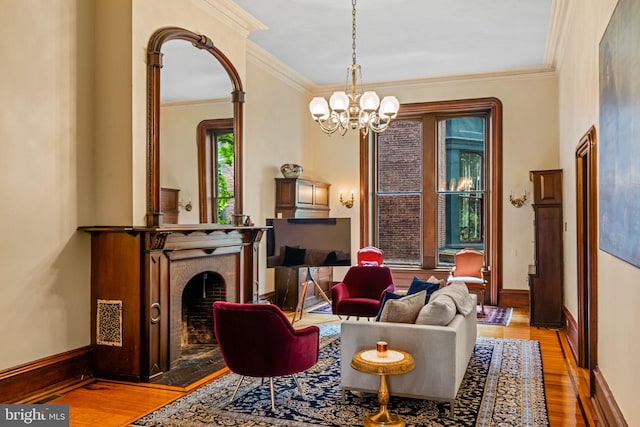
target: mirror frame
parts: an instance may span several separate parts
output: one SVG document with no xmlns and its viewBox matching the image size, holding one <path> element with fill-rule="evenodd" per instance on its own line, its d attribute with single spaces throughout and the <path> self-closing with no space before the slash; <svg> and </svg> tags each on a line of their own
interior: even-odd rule
<svg viewBox="0 0 640 427">
<path fill-rule="evenodd" d="M 242 141 L 244 92 L 239 74 L 227 56 L 214 46 L 213 41 L 205 35 L 200 35 L 179 27 L 166 27 L 158 30 L 151 36 L 147 49 L 147 205 L 146 222 L 148 227 L 157 227 L 162 226 L 162 215 L 160 201 L 160 85 L 162 62 L 162 45 L 167 41 L 177 39 L 191 42 L 194 47 L 208 51 L 214 58 L 218 60 L 227 73 L 232 83 L 232 90 L 231 94 L 234 114 L 233 125 L 235 144 L 235 165 L 234 192 L 236 197 L 234 214 L 241 213 L 243 208 L 242 197 L 242 160 L 241 155 L 243 146 Z"/>
</svg>

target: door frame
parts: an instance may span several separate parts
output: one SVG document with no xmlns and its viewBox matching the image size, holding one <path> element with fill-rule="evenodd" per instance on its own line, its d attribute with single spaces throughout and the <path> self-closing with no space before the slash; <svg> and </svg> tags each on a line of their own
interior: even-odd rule
<svg viewBox="0 0 640 427">
<path fill-rule="evenodd" d="M 597 259 L 598 251 L 597 162 L 597 154 L 596 131 L 593 125 L 580 140 L 577 146 L 575 154 L 576 178 L 577 257 L 578 326 L 578 346 L 576 358 L 578 366 L 589 369 L 591 395 L 594 388 L 593 372 L 597 365 Z"/>
</svg>

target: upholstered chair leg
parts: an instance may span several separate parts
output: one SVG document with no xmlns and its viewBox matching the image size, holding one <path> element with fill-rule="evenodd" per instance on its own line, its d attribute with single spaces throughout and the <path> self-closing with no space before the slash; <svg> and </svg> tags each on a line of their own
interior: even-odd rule
<svg viewBox="0 0 640 427">
<path fill-rule="evenodd" d="M 292 374 L 292 376 L 297 387 L 301 396 L 304 398 L 304 393 L 297 378 L 295 374 Z"/>
<path fill-rule="evenodd" d="M 233 401 L 240 386 L 245 377 L 246 376 L 240 376 L 240 377 L 237 383 L 234 391 L 230 401 L 232 402 Z"/>
<path fill-rule="evenodd" d="M 270 389 L 271 405 L 272 411 L 275 412 L 275 408 L 274 389 L 274 379 L 272 376 L 270 379 Z"/>
</svg>

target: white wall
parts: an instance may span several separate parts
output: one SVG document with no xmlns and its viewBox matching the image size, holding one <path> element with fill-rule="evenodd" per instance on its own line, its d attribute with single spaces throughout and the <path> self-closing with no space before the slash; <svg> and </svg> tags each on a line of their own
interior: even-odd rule
<svg viewBox="0 0 640 427">
<path fill-rule="evenodd" d="M 83 0 L 9 0 L 3 2 L 0 17 L 0 51 L 3 57 L 0 72 L 0 95 L 3 105 L 0 115 L 0 200 L 0 290 L 0 335 L 2 342 L 0 353 L 0 370 L 86 345 L 90 342 L 89 269 L 89 235 L 76 231 L 76 226 L 91 221 L 93 204 L 92 157 L 93 127 L 91 61 L 91 36 L 92 14 L 91 3 Z"/>
<path fill-rule="evenodd" d="M 567 224 L 565 256 L 565 303 L 575 318 L 577 318 L 577 265 L 575 247 L 576 238 L 575 173 L 574 163 L 576 144 L 592 125 L 596 125 L 596 135 L 599 129 L 599 85 L 598 52 L 600 40 L 616 5 L 617 0 L 581 0 L 570 2 L 569 21 L 558 63 L 559 75 L 560 158 L 562 167 L 566 170 L 564 183 L 565 219 Z M 637 308 L 640 297 L 640 269 L 613 257 L 602 251 L 598 251 L 598 365 L 629 425 L 640 425 L 640 408 L 637 404 L 637 386 L 640 381 L 640 362 L 636 355 L 640 352 L 640 330 L 636 326 L 640 321 L 640 312 Z M 597 140 L 598 147 L 611 142 Z M 628 236 L 637 240 L 640 236 Z M 599 192 L 607 191 L 600 187 Z"/>
<path fill-rule="evenodd" d="M 253 222 L 258 225 L 265 225 L 267 218 L 275 218 L 275 177 L 281 177 L 280 166 L 285 163 L 295 163 L 303 166 L 302 176 L 311 179 L 321 180 L 322 176 L 317 176 L 310 166 L 309 144 L 304 131 L 304 126 L 308 102 L 306 96 L 273 73 L 262 67 L 260 58 L 250 54 L 247 64 L 245 119 L 246 125 L 244 157 L 245 178 L 244 213 L 250 216 Z M 263 238 L 260 253 L 260 290 L 261 294 L 274 291 L 273 269 L 266 269 L 266 238 Z"/>
</svg>

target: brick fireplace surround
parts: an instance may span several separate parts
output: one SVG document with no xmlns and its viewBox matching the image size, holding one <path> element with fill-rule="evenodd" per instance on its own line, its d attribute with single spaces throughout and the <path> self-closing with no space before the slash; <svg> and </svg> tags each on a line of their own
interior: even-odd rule
<svg viewBox="0 0 640 427">
<path fill-rule="evenodd" d="M 258 248 L 265 227 L 236 227 L 204 224 L 191 226 L 133 227 L 82 227 L 81 230 L 91 233 L 92 331 L 92 364 L 95 377 L 148 382 L 157 381 L 171 369 L 172 364 L 180 357 L 182 343 L 186 341 L 183 309 L 183 295 L 190 282 L 202 282 L 206 275 L 204 294 L 217 293 L 205 305 L 218 298 L 234 302 L 250 302 L 258 300 Z M 187 295 L 195 290 L 189 289 Z"/>
</svg>

